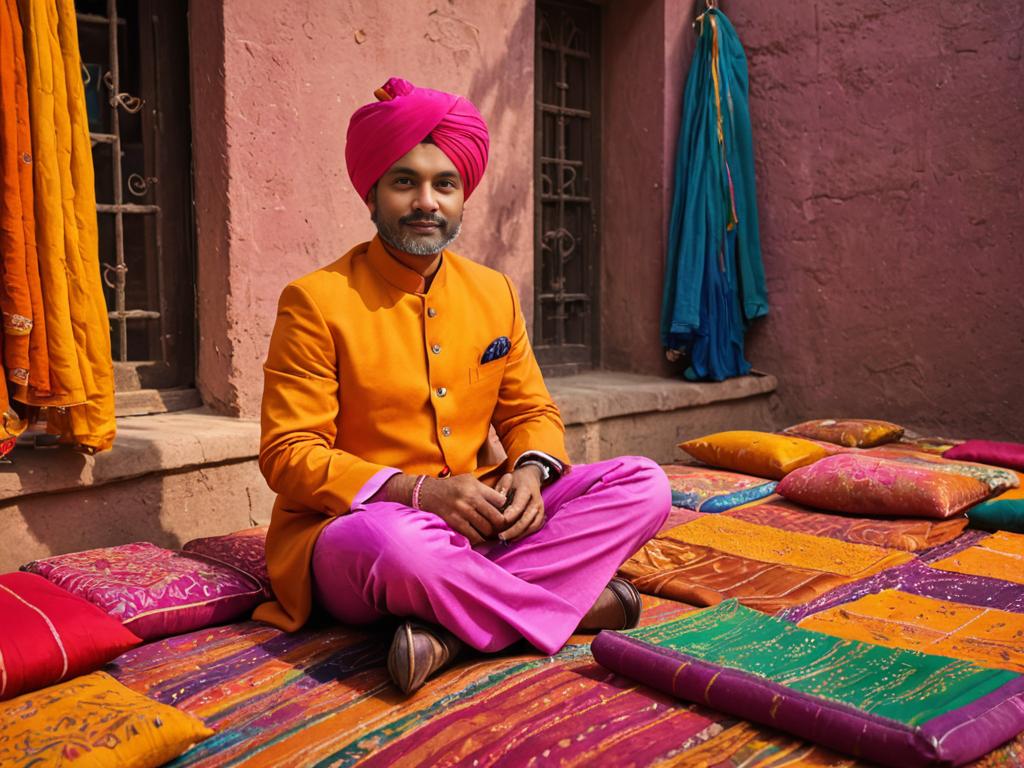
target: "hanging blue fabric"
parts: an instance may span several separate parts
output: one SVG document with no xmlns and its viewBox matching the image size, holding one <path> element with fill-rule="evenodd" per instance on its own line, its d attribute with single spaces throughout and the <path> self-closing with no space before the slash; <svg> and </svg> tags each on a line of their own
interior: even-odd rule
<svg viewBox="0 0 1024 768">
<path fill-rule="evenodd" d="M 720 380 L 749 373 L 750 365 L 744 356 L 744 332 L 749 321 L 767 314 L 768 308 L 758 226 L 746 56 L 733 26 L 713 2 L 697 20 L 698 40 L 686 86 L 677 153 L 661 323 L 662 344 L 669 350 L 689 350 L 690 366 L 683 375 L 692 380 Z"/>
</svg>

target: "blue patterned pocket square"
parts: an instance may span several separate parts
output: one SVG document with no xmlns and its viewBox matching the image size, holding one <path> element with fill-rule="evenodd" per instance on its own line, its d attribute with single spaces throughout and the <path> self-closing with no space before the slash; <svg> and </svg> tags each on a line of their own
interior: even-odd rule
<svg viewBox="0 0 1024 768">
<path fill-rule="evenodd" d="M 502 336 L 491 342 L 484 353 L 481 359 L 481 364 L 485 364 L 505 356 L 510 352 L 511 347 L 511 343 L 508 337 Z"/>
</svg>

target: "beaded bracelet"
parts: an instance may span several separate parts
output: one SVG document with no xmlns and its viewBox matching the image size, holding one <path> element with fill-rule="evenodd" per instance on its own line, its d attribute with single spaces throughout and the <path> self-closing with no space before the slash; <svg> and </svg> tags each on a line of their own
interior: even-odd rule
<svg viewBox="0 0 1024 768">
<path fill-rule="evenodd" d="M 419 504 L 419 496 L 422 485 L 426 479 L 426 475 L 419 475 L 413 487 L 412 493 L 411 504 L 412 508 L 419 510 L 421 508 Z"/>
</svg>

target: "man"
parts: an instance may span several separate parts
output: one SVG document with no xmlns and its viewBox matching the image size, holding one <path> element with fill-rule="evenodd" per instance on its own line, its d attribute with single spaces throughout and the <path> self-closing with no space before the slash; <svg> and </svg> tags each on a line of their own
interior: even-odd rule
<svg viewBox="0 0 1024 768">
<path fill-rule="evenodd" d="M 644 458 L 626 457 L 570 469 L 559 412 L 549 396 L 529 343 L 518 297 L 508 277 L 445 250 L 460 230 L 464 201 L 479 183 L 487 161 L 488 135 L 483 119 L 469 101 L 393 78 L 375 93 L 380 101 L 357 110 L 349 125 L 346 158 L 350 179 L 368 207 L 379 234 L 333 263 L 288 285 L 283 292 L 265 369 L 260 466 L 271 488 L 278 493 L 267 541 L 267 561 L 277 601 L 260 606 L 255 617 L 293 631 L 308 619 L 314 599 L 339 622 L 364 625 L 390 615 L 412 619 L 398 628 L 387 663 L 395 683 L 409 693 L 454 659 L 464 642 L 480 651 L 497 651 L 523 638 L 545 653 L 556 652 L 574 631 L 636 626 L 641 602 L 632 584 L 612 577 L 619 566 L 661 527 L 671 504 L 667 479 L 656 464 Z M 493 424 L 508 459 L 488 458 L 488 433 Z"/>
</svg>

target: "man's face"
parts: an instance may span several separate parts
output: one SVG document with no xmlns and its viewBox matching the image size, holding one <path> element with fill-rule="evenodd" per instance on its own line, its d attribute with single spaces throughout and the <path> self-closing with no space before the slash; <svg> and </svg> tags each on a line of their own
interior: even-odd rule
<svg viewBox="0 0 1024 768">
<path fill-rule="evenodd" d="M 419 144 L 401 158 L 381 177 L 368 199 L 372 219 L 383 241 L 406 253 L 423 256 L 435 255 L 445 248 L 456 238 L 460 231 L 464 201 L 464 192 L 461 179 L 453 163 L 435 144 Z"/>
</svg>

